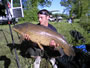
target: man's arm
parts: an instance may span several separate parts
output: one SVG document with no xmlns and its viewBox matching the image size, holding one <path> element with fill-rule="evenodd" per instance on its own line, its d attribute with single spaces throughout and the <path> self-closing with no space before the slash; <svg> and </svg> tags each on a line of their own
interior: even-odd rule
<svg viewBox="0 0 90 68">
<path fill-rule="evenodd" d="M 30 40 L 30 36 L 27 34 L 25 34 L 23 35 L 24 39 L 29 40 Z"/>
</svg>

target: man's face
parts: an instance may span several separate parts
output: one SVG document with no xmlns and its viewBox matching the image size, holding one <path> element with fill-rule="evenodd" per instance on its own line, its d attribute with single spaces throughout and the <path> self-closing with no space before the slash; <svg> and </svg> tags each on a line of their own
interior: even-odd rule
<svg viewBox="0 0 90 68">
<path fill-rule="evenodd" d="M 44 25 L 49 23 L 48 22 L 49 16 L 44 15 L 42 14 L 38 14 L 38 18 L 40 25 Z"/>
</svg>

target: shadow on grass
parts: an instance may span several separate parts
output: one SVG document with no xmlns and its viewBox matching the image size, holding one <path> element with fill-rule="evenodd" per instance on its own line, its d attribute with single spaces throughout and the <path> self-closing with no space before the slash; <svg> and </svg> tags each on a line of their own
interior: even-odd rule
<svg viewBox="0 0 90 68">
<path fill-rule="evenodd" d="M 29 48 L 33 48 L 32 44 L 33 46 L 33 43 L 29 41 L 24 40 L 26 41 L 24 41 L 20 44 L 15 44 L 15 45 L 14 47 L 12 43 L 7 45 L 10 49 L 12 54 L 12 50 L 15 48 L 17 49 L 15 50 L 20 50 L 20 55 L 26 58 L 30 58 L 30 53 L 27 52 L 30 52 Z M 59 50 L 58 52 L 57 50 L 55 51 L 56 50 L 52 51 L 54 50 L 48 47 L 44 47 L 45 51 L 44 50 L 43 58 L 48 58 L 53 57 L 60 56 Z"/>
<path fill-rule="evenodd" d="M 24 41 L 20 44 L 15 44 L 14 47 L 12 43 L 6 45 L 10 48 L 11 53 L 13 54 L 12 50 L 14 49 L 19 50 L 20 50 L 20 55 L 26 58 L 27 58 L 31 57 L 27 54 L 26 53 L 27 49 L 31 47 L 30 44 L 31 46 L 30 42 L 25 40 L 26 41 Z"/>
<path fill-rule="evenodd" d="M 33 48 L 35 47 L 33 46 L 37 46 L 38 48 L 38 46 L 34 44 L 30 41 L 24 40 L 24 42 L 23 40 L 21 44 L 15 44 L 15 45 L 14 47 L 12 43 L 11 43 L 7 45 L 10 49 L 12 53 L 12 51 L 15 47 L 17 49 L 15 50 L 20 50 L 20 55 L 27 58 L 30 58 L 30 53 L 27 53 L 31 51 L 28 49 Z M 44 47 L 44 55 L 45 53 L 44 58 L 47 57 L 54 57 L 62 55 L 58 52 L 60 51 L 54 50 L 51 48 L 46 46 L 42 46 Z"/>
<path fill-rule="evenodd" d="M 6 42 L 8 45 L 8 41 L 4 32 L 1 28 L 0 31 L 2 32 Z"/>
<path fill-rule="evenodd" d="M 11 62 L 11 60 L 5 56 L 0 56 L 0 61 L 4 61 L 4 68 L 9 68 L 9 66 Z"/>
</svg>

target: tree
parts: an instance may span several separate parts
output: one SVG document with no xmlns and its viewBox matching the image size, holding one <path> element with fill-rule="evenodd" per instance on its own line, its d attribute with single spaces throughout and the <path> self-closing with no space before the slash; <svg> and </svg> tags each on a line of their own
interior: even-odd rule
<svg viewBox="0 0 90 68">
<path fill-rule="evenodd" d="M 51 5 L 51 1 L 53 0 L 22 0 L 23 4 L 23 6 L 25 9 L 33 7 L 36 7 L 34 6 L 38 7 L 38 5 L 43 6 L 50 6 Z"/>
<path fill-rule="evenodd" d="M 53 0 L 22 0 L 23 4 L 24 12 L 24 18 L 22 18 L 22 20 L 27 21 L 37 21 L 37 13 L 39 9 L 38 10 L 38 5 L 43 6 L 50 6 L 51 5 L 51 1 Z"/>
<path fill-rule="evenodd" d="M 69 13 L 70 17 L 74 15 L 76 15 L 77 18 L 79 18 L 84 15 L 88 12 L 89 0 L 61 0 L 60 4 L 65 7 L 66 7 L 66 10 L 70 12 Z"/>
</svg>

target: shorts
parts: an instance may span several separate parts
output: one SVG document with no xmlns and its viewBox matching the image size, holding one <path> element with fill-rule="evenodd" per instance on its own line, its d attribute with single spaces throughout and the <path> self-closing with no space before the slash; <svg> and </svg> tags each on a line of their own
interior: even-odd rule
<svg viewBox="0 0 90 68">
<path fill-rule="evenodd" d="M 44 54 L 44 53 L 40 48 L 34 47 L 33 48 L 31 47 L 29 48 L 28 48 L 26 52 L 30 55 L 30 57 L 43 56 Z"/>
</svg>

